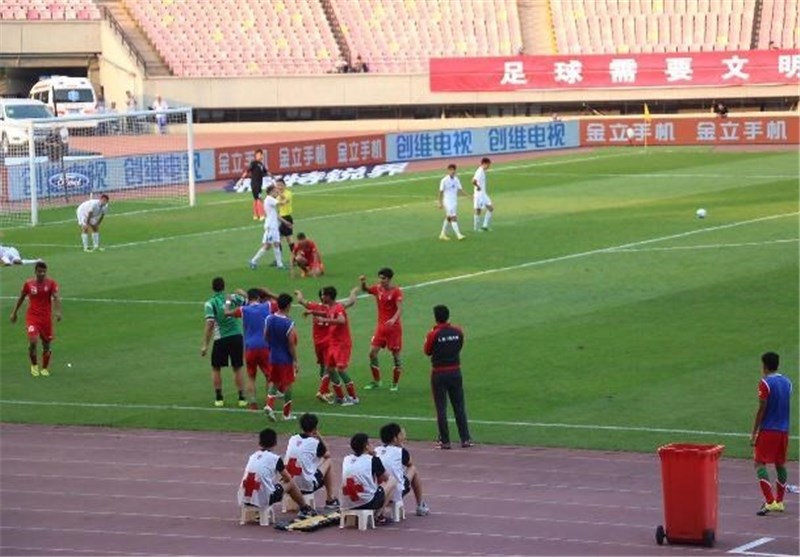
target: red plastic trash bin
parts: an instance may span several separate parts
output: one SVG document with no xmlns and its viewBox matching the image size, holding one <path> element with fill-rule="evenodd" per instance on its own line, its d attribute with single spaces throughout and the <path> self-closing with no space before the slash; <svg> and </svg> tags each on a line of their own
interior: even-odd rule
<svg viewBox="0 0 800 557">
<path fill-rule="evenodd" d="M 718 515 L 718 462 L 724 448 L 722 445 L 669 444 L 659 448 L 658 452 L 661 462 L 664 511 L 666 528 L 660 524 L 656 530 L 656 541 L 660 546 L 666 539 L 670 544 L 677 543 L 701 544 L 711 548 L 716 538 Z"/>
</svg>

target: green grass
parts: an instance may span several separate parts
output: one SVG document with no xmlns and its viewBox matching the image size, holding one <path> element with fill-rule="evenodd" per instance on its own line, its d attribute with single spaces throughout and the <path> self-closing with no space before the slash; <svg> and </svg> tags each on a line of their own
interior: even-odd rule
<svg viewBox="0 0 800 557">
<path fill-rule="evenodd" d="M 329 274 L 321 279 L 295 279 L 265 266 L 254 273 L 245 264 L 260 242 L 261 228 L 250 220 L 250 198 L 217 192 L 199 195 L 199 207 L 130 214 L 144 205 L 115 201 L 101 232 L 108 249 L 104 254 L 82 254 L 71 208 L 44 212 L 45 227 L 3 230 L 2 243 L 18 246 L 25 257 L 45 257 L 64 297 L 64 320 L 57 328 L 52 378 L 34 380 L 28 375 L 23 325 L 1 325 L 2 380 L 0 409 L 2 421 L 160 428 L 253 431 L 266 423 L 262 413 L 213 409 L 208 360 L 198 355 L 203 327 L 202 304 L 209 294 L 211 277 L 222 274 L 230 287 L 267 286 L 276 291 L 302 289 L 309 297 L 328 282 L 344 293 L 362 272 L 372 278 L 382 265 L 395 268 L 397 284 L 406 287 L 404 373 L 400 392 L 363 391 L 361 406 L 336 410 L 313 400 L 317 379 L 310 339 L 310 323 L 299 317 L 302 373 L 294 389 L 297 410 L 318 410 L 326 434 L 348 435 L 360 429 L 372 433 L 391 416 L 403 420 L 413 439 L 435 438 L 428 365 L 420 349 L 435 303 L 447 303 L 468 337 L 463 356 L 468 409 L 474 436 L 479 442 L 647 451 L 667 442 L 723 443 L 728 455 L 748 456 L 761 353 L 773 349 L 783 355 L 782 369 L 798 386 L 798 154 L 769 152 L 738 153 L 688 149 L 610 150 L 496 165 L 489 175 L 489 190 L 497 209 L 492 233 L 472 234 L 469 200 L 461 200 L 461 225 L 469 236 L 465 242 L 437 242 L 441 216 L 433 201 L 440 172 L 296 190 L 295 220 L 321 247 Z M 364 298 L 350 311 L 354 343 L 351 374 L 360 386 L 368 381 L 367 350 L 376 315 L 373 300 Z M 31 267 L 0 270 L 1 310 L 6 316 Z M 236 400 L 230 372 L 224 375 L 227 401 Z M 792 432 L 796 441 L 798 401 L 794 394 Z M 698 206 L 710 211 L 705 221 L 693 217 Z M 462 182 L 468 185 L 472 169 L 463 163 Z M 381 357 L 387 374 L 389 357 Z"/>
</svg>

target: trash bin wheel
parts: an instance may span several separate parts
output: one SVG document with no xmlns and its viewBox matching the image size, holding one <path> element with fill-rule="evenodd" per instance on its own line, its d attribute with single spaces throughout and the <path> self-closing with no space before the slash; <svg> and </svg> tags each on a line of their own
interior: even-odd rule
<svg viewBox="0 0 800 557">
<path fill-rule="evenodd" d="M 715 540 L 715 534 L 714 530 L 708 529 L 703 531 L 702 539 L 704 547 L 713 547 Z"/>
<path fill-rule="evenodd" d="M 656 533 L 655 535 L 656 541 L 658 545 L 663 545 L 666 535 L 664 527 L 662 525 L 658 525 L 656 529 Z"/>
</svg>

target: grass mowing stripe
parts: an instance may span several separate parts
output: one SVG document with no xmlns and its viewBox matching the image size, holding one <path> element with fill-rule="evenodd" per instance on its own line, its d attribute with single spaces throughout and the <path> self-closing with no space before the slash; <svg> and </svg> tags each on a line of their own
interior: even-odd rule
<svg viewBox="0 0 800 557">
<path fill-rule="evenodd" d="M 443 170 L 412 173 L 417 175 L 410 177 L 402 176 L 395 180 L 373 181 L 363 182 L 345 186 L 317 187 L 310 191 L 299 191 L 295 194 L 301 197 L 315 195 L 323 195 L 334 194 L 338 192 L 356 189 L 363 189 L 388 185 L 398 185 L 409 182 L 414 182 L 426 180 L 441 174 Z M 525 164 L 508 166 L 499 168 L 493 172 L 507 172 L 513 170 L 565 164 L 573 164 L 620 157 L 641 155 L 641 152 L 625 152 L 606 155 L 596 155 L 585 157 L 570 158 L 566 157 L 551 161 L 539 161 Z M 115 214 L 114 217 L 129 216 L 135 216 L 157 212 L 180 211 L 194 208 L 188 205 L 160 207 L 150 209 L 144 209 Z M 241 202 L 241 198 L 237 196 L 233 199 L 208 202 L 201 204 L 205 206 L 222 205 Z M 74 218 L 38 224 L 43 227 L 66 224 L 75 222 Z"/>
<path fill-rule="evenodd" d="M 711 244 L 688 246 L 657 247 L 639 248 L 622 248 L 611 251 L 607 253 L 634 252 L 653 252 L 660 251 L 697 250 L 742 247 L 773 245 L 789 243 L 797 243 L 800 239 L 779 239 L 760 242 L 749 242 L 721 244 Z"/>
<path fill-rule="evenodd" d="M 720 244 L 701 246 L 696 246 L 638 249 L 633 246 L 642 245 L 725 229 L 781 218 L 800 214 L 796 212 L 762 217 L 664 236 L 619 245 L 532 261 L 510 266 L 490 269 L 404 286 L 406 290 L 422 288 L 428 286 L 468 279 L 485 275 L 521 269 L 550 263 L 554 263 L 598 254 L 609 253 L 641 251 L 661 251 L 683 249 L 714 249 L 726 244 Z M 195 305 L 203 302 L 200 301 L 148 300 L 115 299 L 97 298 L 61 298 L 64 301 L 110 303 Z M 798 242 L 797 238 L 786 240 L 774 240 L 766 242 L 756 242 L 736 244 L 730 244 L 736 246 L 755 246 L 783 242 Z M 125 246 L 143 244 L 179 238 L 183 236 L 173 236 L 126 244 L 120 244 Z M 0 296 L 0 299 L 16 299 L 16 296 Z M 380 211 L 385 209 L 370 209 L 359 213 Z M 370 294 L 360 294 L 359 299 L 368 298 Z M 204 235 L 208 233 L 197 233 L 188 236 Z M 392 206 L 396 208 L 405 206 Z"/>
<path fill-rule="evenodd" d="M 651 427 L 587 424 L 575 424 L 517 421 L 485 420 L 470 418 L 470 423 L 481 425 L 516 427 L 532 427 L 554 429 L 578 429 L 582 430 L 681 434 L 692 435 L 749 438 L 750 433 L 734 432 L 721 432 L 698 430 Z M 101 408 L 143 410 L 178 411 L 221 412 L 244 413 L 241 408 L 225 408 L 175 405 L 121 404 L 111 403 L 90 403 L 47 401 L 8 400 L 0 399 L 0 404 L 40 406 L 59 406 L 81 408 Z M 391 420 L 423 422 L 436 422 L 435 417 L 415 416 L 395 416 L 372 414 L 357 414 L 338 412 L 331 412 L 313 411 L 316 415 L 326 417 L 339 417 L 374 420 Z M 789 436 L 796 441 L 800 436 Z"/>
</svg>

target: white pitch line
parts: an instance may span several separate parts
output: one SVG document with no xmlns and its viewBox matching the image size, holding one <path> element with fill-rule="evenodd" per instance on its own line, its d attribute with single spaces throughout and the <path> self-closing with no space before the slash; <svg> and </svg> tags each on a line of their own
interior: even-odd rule
<svg viewBox="0 0 800 557">
<path fill-rule="evenodd" d="M 759 557 L 793 557 L 790 555 L 766 552 L 750 551 L 753 549 L 760 546 L 775 540 L 775 538 L 767 537 L 763 537 L 753 541 L 730 550 L 727 552 L 728 554 L 752 556 Z"/>
<path fill-rule="evenodd" d="M 514 172 L 515 175 L 528 176 L 578 177 L 599 177 L 622 178 L 708 178 L 716 179 L 725 178 L 731 178 L 730 174 L 677 173 L 586 173 L 564 172 Z M 786 175 L 782 174 L 774 175 L 769 174 L 761 175 L 741 175 L 737 174 L 735 178 L 750 179 L 799 179 L 797 174 L 790 174 Z"/>
<path fill-rule="evenodd" d="M 800 239 L 779 239 L 760 242 L 729 243 L 727 244 L 710 244 L 687 246 L 657 247 L 641 248 L 617 249 L 607 253 L 633 252 L 652 252 L 661 251 L 698 250 L 743 247 L 772 245 L 788 243 L 797 243 Z"/>
<path fill-rule="evenodd" d="M 534 427 L 548 429 L 572 429 L 576 430 L 660 433 L 723 437 L 748 438 L 750 434 L 741 432 L 721 432 L 670 428 L 583 424 L 576 424 L 518 421 L 488 420 L 474 419 L 470 418 L 470 422 L 479 425 L 529 428 Z M 63 401 L 39 401 L 4 399 L 0 399 L 0 404 L 24 406 L 85 408 L 94 408 L 128 410 L 180 411 L 197 412 L 226 412 L 243 413 L 240 408 L 222 408 L 199 406 L 129 404 L 107 403 L 87 403 Z M 421 422 L 435 422 L 435 418 L 422 416 L 407 416 L 403 417 L 373 414 L 357 414 L 341 412 L 326 412 L 314 411 L 318 416 L 357 419 L 380 420 L 393 420 Z M 800 436 L 791 436 L 790 439 L 800 439 Z"/>
</svg>

